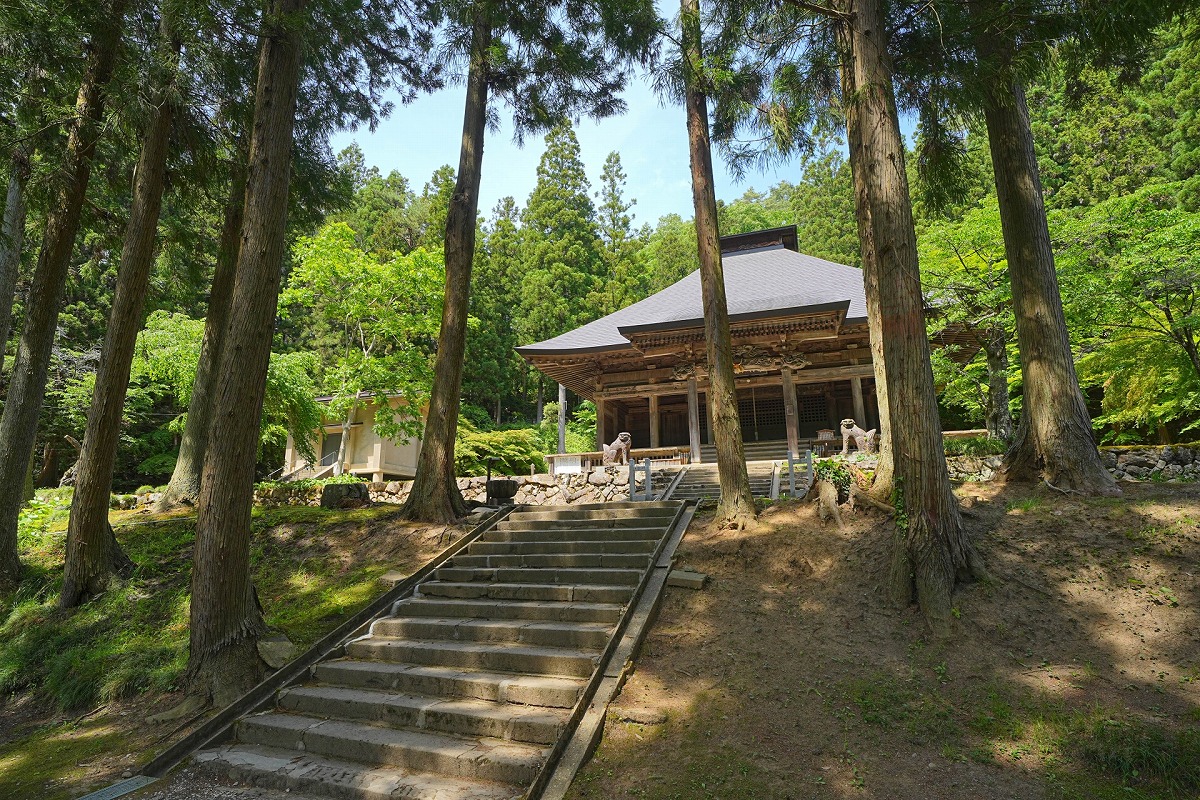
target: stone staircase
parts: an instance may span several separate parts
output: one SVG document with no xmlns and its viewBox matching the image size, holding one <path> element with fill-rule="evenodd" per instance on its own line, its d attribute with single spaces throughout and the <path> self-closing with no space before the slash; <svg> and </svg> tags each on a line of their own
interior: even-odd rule
<svg viewBox="0 0 1200 800">
<path fill-rule="evenodd" d="M 368 635 L 345 644 L 343 656 L 316 664 L 309 682 L 279 691 L 273 708 L 240 719 L 232 742 L 198 754 L 196 760 L 235 779 L 255 785 L 338 799 L 433 798 L 440 800 L 493 800 L 523 797 L 558 741 L 645 573 L 681 506 L 678 502 L 600 504 L 569 509 L 514 512 L 422 583 L 411 598 L 397 602 L 388 617 L 375 620 Z"/>
<path fill-rule="evenodd" d="M 706 498 L 716 500 L 721 496 L 718 469 L 715 463 L 703 463 L 688 466 L 684 475 L 669 497 L 670 500 L 702 500 Z M 773 461 L 747 461 L 747 470 L 753 497 L 769 497 L 771 492 Z"/>
<path fill-rule="evenodd" d="M 765 441 L 743 441 L 744 456 L 747 462 L 779 460 L 787 460 L 788 450 L 788 445 L 786 440 L 769 440 Z M 716 464 L 716 447 L 712 444 L 702 444 L 701 449 L 701 459 L 703 464 Z"/>
</svg>

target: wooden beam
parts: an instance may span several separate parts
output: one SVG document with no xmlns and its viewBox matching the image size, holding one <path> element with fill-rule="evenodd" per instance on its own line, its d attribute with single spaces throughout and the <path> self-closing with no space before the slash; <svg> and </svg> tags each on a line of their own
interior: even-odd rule
<svg viewBox="0 0 1200 800">
<path fill-rule="evenodd" d="M 560 383 L 558 387 L 558 401 L 559 405 L 558 414 L 558 453 L 566 453 L 566 409 L 567 401 L 565 385 Z"/>
<path fill-rule="evenodd" d="M 781 370 L 784 401 L 786 431 L 789 450 L 793 457 L 798 457 L 799 451 L 798 405 L 791 370 L 786 367 Z"/>
<path fill-rule="evenodd" d="M 873 369 L 870 364 L 830 367 L 806 368 L 793 372 L 793 384 L 798 385 L 821 383 L 831 380 L 848 379 L 853 377 L 868 378 L 873 377 Z M 604 393 L 604 397 L 612 399 L 625 399 L 658 395 L 683 394 L 686 390 L 686 384 L 682 381 L 669 383 L 641 384 L 608 388 Z M 766 373 L 758 375 L 736 377 L 736 384 L 739 389 L 744 388 L 779 385 L 779 373 Z M 700 391 L 707 391 L 708 384 L 707 380 L 696 380 Z"/>
<path fill-rule="evenodd" d="M 701 451 L 697 381 L 693 376 L 687 380 L 688 411 L 690 456 L 691 463 L 701 463 Z"/>
</svg>

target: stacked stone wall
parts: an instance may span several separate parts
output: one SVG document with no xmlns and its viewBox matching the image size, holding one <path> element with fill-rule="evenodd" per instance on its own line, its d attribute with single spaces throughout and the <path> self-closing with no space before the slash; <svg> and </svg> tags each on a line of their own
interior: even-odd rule
<svg viewBox="0 0 1200 800">
<path fill-rule="evenodd" d="M 533 506 L 550 505 L 571 505 L 623 501 L 629 498 L 629 473 L 627 467 L 598 467 L 588 472 L 557 476 L 546 474 L 513 477 L 519 487 L 513 503 Z M 412 481 L 399 482 L 375 482 L 367 485 L 372 502 L 402 503 L 407 499 Z M 458 478 L 458 486 L 466 501 L 484 503 L 486 495 L 486 479 L 481 476 Z M 660 470 L 652 473 L 652 484 L 655 492 L 665 488 L 671 475 Z M 639 474 L 636 487 L 642 488 L 644 480 Z"/>
</svg>

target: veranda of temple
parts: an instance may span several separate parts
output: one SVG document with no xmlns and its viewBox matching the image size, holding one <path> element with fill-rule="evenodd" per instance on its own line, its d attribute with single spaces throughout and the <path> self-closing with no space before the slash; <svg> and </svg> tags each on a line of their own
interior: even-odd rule
<svg viewBox="0 0 1200 800">
<path fill-rule="evenodd" d="M 822 431 L 836 432 L 841 418 L 853 418 L 866 430 L 878 426 L 862 273 L 858 269 L 799 253 L 795 225 L 745 234 L 722 237 L 721 241 L 741 429 L 748 452 L 759 458 L 784 458 L 816 444 Z M 699 272 L 695 272 L 648 298 L 554 338 L 517 348 L 520 354 L 544 374 L 597 405 L 597 450 L 625 430 L 632 435 L 634 448 L 682 447 L 692 463 L 713 460 L 708 408 L 708 373 Z"/>
</svg>

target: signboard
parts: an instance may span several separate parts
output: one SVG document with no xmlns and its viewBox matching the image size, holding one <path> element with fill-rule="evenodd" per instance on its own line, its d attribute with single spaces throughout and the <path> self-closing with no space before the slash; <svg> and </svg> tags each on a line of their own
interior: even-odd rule
<svg viewBox="0 0 1200 800">
<path fill-rule="evenodd" d="M 582 459 L 580 455 L 559 455 L 554 460 L 554 474 L 579 474 L 582 470 Z"/>
</svg>

